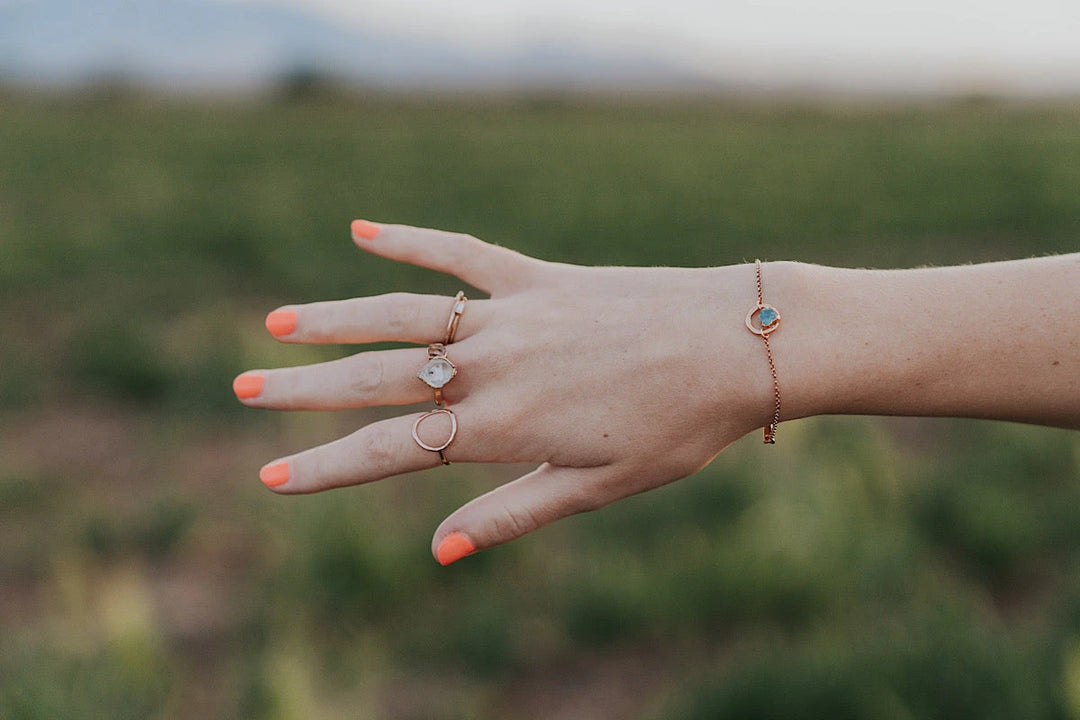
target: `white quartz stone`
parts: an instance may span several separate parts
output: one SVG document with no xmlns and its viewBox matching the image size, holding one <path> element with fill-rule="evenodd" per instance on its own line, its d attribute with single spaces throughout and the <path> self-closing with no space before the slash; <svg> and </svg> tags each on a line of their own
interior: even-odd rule
<svg viewBox="0 0 1080 720">
<path fill-rule="evenodd" d="M 443 357 L 431 358 L 418 374 L 418 377 L 431 387 L 436 389 L 444 386 L 453 378 L 456 373 L 456 368 L 449 360 Z"/>
</svg>

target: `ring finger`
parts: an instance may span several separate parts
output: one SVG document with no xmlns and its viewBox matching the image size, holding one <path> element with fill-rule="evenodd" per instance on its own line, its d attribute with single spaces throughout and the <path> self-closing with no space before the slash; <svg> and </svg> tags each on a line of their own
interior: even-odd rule
<svg viewBox="0 0 1080 720">
<path fill-rule="evenodd" d="M 429 359 L 425 348 L 410 348 L 393 350 L 365 352 L 328 362 L 296 367 L 249 371 L 235 378 L 233 388 L 238 398 L 249 407 L 284 410 L 325 410 L 411 404 L 432 400 L 434 391 L 417 376 Z M 467 392 L 468 379 L 456 375 L 442 390 L 447 402 L 459 402 Z M 454 362 L 452 351 L 448 360 Z"/>
</svg>

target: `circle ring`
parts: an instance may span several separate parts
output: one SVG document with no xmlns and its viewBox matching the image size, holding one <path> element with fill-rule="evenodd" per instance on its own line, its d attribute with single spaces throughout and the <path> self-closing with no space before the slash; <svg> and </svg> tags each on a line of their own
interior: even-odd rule
<svg viewBox="0 0 1080 720">
<path fill-rule="evenodd" d="M 450 464 L 443 455 L 443 451 L 454 441 L 458 430 L 458 425 L 456 417 L 452 410 L 445 408 L 437 408 L 426 412 L 419 416 L 414 423 L 412 429 L 412 436 L 417 445 L 421 448 L 428 451 L 439 453 L 440 457 L 444 464 Z M 451 421 L 451 429 L 448 437 L 445 442 L 439 445 L 430 445 L 421 440 L 418 433 L 421 423 L 428 418 L 440 414 L 445 414 L 449 416 Z"/>
</svg>

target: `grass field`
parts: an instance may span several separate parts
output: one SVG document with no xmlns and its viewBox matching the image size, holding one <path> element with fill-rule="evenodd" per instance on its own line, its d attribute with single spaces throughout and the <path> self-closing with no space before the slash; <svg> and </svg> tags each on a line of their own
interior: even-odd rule
<svg viewBox="0 0 1080 720">
<path fill-rule="evenodd" d="M 548 259 L 582 263 L 712 265 L 762 257 L 858 266 L 904 266 L 984 261 L 1080 248 L 1080 108 L 973 101 L 886 107 L 538 96 L 424 99 L 355 94 L 271 100 L 191 101 L 108 93 L 63 97 L 0 93 L 0 486 L 0 718 L 95 718 L 712 719 L 1080 718 L 1080 434 L 988 422 L 822 418 L 787 424 L 775 448 L 747 437 L 692 479 L 553 526 L 445 569 L 431 561 L 428 539 L 439 521 L 463 501 L 520 473 L 520 469 L 464 465 L 318 496 L 282 498 L 267 492 L 256 479 L 262 462 L 345 434 L 384 411 L 275 414 L 242 409 L 231 394 L 231 377 L 246 368 L 315 362 L 353 350 L 276 345 L 261 327 L 266 312 L 281 304 L 407 290 L 453 293 L 456 280 L 360 254 L 347 237 L 352 217 L 462 230 Z"/>
</svg>

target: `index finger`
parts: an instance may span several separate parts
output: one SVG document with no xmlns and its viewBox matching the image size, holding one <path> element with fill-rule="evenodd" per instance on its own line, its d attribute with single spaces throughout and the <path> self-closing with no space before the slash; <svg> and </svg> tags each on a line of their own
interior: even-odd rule
<svg viewBox="0 0 1080 720">
<path fill-rule="evenodd" d="M 407 293 L 390 293 L 371 297 L 284 306 L 270 313 L 266 321 L 267 330 L 279 341 L 293 343 L 328 343 L 345 344 L 393 341 L 423 344 L 438 342 L 445 337 L 449 317 L 455 305 L 454 299 L 448 296 L 427 295 Z M 459 341 L 471 336 L 483 326 L 490 312 L 487 300 L 467 300 L 454 338 Z"/>
<path fill-rule="evenodd" d="M 538 265 L 539 261 L 506 248 L 485 242 L 466 234 L 403 225 L 379 224 L 364 220 L 354 220 L 351 227 L 353 240 L 362 249 L 384 257 L 454 275 L 469 284 L 492 295 L 523 286 L 531 278 L 531 269 Z"/>
</svg>

